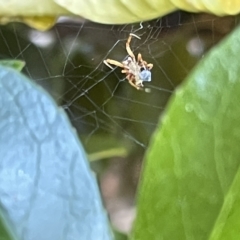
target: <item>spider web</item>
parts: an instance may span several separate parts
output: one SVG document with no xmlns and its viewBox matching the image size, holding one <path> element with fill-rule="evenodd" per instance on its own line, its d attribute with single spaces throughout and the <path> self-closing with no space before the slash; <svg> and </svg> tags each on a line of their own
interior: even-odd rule
<svg viewBox="0 0 240 240">
<path fill-rule="evenodd" d="M 121 167 L 114 157 L 105 174 L 100 180 L 102 194 L 113 225 L 124 232 L 129 232 L 134 215 L 134 200 L 141 159 L 169 99 L 176 88 L 183 80 L 198 61 L 203 57 L 205 53 L 236 26 L 236 17 L 226 17 L 222 18 L 205 14 L 193 14 L 182 12 L 175 12 L 165 17 L 146 22 L 122 25 L 103 25 L 78 19 L 61 18 L 54 28 L 46 32 L 37 31 L 19 23 L 14 23 L 4 26 L 0 26 L 0 59 L 20 59 L 27 62 L 23 72 L 38 84 L 45 88 L 55 100 L 66 112 L 88 151 L 93 153 L 95 148 L 99 151 L 102 145 L 112 143 L 114 147 L 121 145 L 132 150 L 128 156 L 131 160 L 121 159 Z M 125 47 L 126 41 L 130 33 L 134 33 L 142 39 L 132 38 L 130 46 L 136 56 L 140 52 L 144 60 L 154 65 L 152 72 L 152 81 L 144 84 L 148 91 L 138 91 L 129 84 L 122 73 L 120 68 L 111 69 L 102 63 L 107 58 L 122 62 L 128 56 Z M 123 216 L 123 212 L 129 215 Z"/>
<path fill-rule="evenodd" d="M 85 142 L 89 142 L 95 136 L 113 136 L 132 145 L 145 149 L 170 96 L 196 63 L 210 47 L 214 45 L 236 25 L 234 17 L 220 18 L 203 14 L 199 15 L 180 12 L 176 12 L 165 17 L 142 23 L 113 26 L 97 24 L 78 19 L 61 18 L 54 28 L 46 32 L 40 32 L 29 28 L 22 24 L 17 23 L 1 26 L 0 35 L 0 59 L 20 59 L 26 61 L 25 73 L 36 82 L 44 87 L 65 110 L 69 116 L 74 126 Z M 128 56 L 125 47 L 126 40 L 131 32 L 137 35 L 142 39 L 132 38 L 131 48 L 136 56 L 139 51 L 148 63 L 153 63 L 152 76 L 152 81 L 144 84 L 149 91 L 138 91 L 129 84 L 119 68 L 110 69 L 102 63 L 104 59 L 110 58 L 121 62 Z"/>
</svg>

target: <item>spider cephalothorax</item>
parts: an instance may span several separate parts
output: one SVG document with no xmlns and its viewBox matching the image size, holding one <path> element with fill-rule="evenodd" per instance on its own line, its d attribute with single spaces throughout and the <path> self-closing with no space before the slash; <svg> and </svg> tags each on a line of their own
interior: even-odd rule
<svg viewBox="0 0 240 240">
<path fill-rule="evenodd" d="M 143 82 L 150 82 L 151 80 L 151 70 L 153 66 L 154 65 L 143 60 L 141 54 L 139 53 L 137 57 L 137 61 L 130 47 L 130 44 L 132 36 L 133 36 L 140 39 L 137 35 L 133 34 L 130 34 L 128 39 L 126 43 L 126 49 L 129 56 L 126 60 L 122 62 L 122 63 L 115 60 L 109 59 L 104 60 L 104 62 L 109 68 L 114 69 L 108 64 L 110 64 L 123 68 L 122 73 L 126 73 L 126 78 L 132 86 L 139 90 L 143 88 Z"/>
</svg>

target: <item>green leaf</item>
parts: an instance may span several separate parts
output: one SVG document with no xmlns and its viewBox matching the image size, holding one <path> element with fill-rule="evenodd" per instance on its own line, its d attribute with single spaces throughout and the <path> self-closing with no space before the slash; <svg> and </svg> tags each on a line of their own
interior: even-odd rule
<svg viewBox="0 0 240 240">
<path fill-rule="evenodd" d="M 88 157 L 89 161 L 96 161 L 109 158 L 115 157 L 119 157 L 126 158 L 128 154 L 129 154 L 133 147 L 130 141 L 128 141 L 124 139 L 124 142 L 122 139 L 111 136 L 104 134 L 97 134 L 93 136 L 92 135 L 90 139 L 86 137 L 82 137 L 83 141 L 83 144 L 88 154 Z M 86 141 L 85 145 L 84 143 L 84 138 Z"/>
<path fill-rule="evenodd" d="M 3 66 L 10 67 L 18 71 L 21 71 L 25 65 L 25 62 L 21 60 L 0 60 L 0 66 Z"/>
<path fill-rule="evenodd" d="M 153 19 L 159 17 L 176 10 L 176 6 L 169 0 L 164 0 L 159 1 L 151 0 L 141 0 L 143 1 L 136 0 L 132 0 L 127 2 L 123 0 L 114 1 L 110 0 L 101 1 L 91 0 L 86 1 L 70 0 L 53 0 L 58 4 L 70 12 L 95 22 L 101 23 L 114 24 L 119 24 L 136 22 Z M 107 11 L 108 8 L 111 7 L 111 11 Z"/>
<path fill-rule="evenodd" d="M 195 12 L 203 12 L 212 13 L 219 16 L 228 15 L 238 14 L 240 10 L 240 2 L 235 0 L 223 1 L 224 0 L 218 1 L 194 0 L 195 1 L 183 0 L 158 0 L 160 1 L 152 0 L 133 0 L 129 1 L 121 0 L 116 1 L 108 0 L 102 1 L 90 0 L 86 1 L 72 0 L 53 0 L 58 4 L 70 12 L 85 18 L 99 23 L 116 24 L 120 24 L 144 21 L 149 20 L 163 16 L 169 13 L 179 9 L 186 11 Z M 106 11 L 111 5 L 111 11 Z"/>
<path fill-rule="evenodd" d="M 240 174 L 239 170 L 240 156 L 240 101 L 240 30 L 239 28 L 219 45 L 213 49 L 197 67 L 182 87 L 177 90 L 154 137 L 147 155 L 141 183 L 139 190 L 137 215 L 131 239 L 140 240 L 152 239 L 175 240 L 187 239 L 196 240 L 209 239 L 214 240 L 239 239 L 240 233 Z"/>
<path fill-rule="evenodd" d="M 0 207 L 0 240 L 16 240 L 16 239 L 13 234 L 11 230 L 4 220 L 2 210 Z"/>
<path fill-rule="evenodd" d="M 193 1 L 185 0 L 170 0 L 175 6 L 181 9 L 186 11 L 197 12 L 205 12 L 210 13 L 221 16 L 226 15 L 231 15 L 238 14 L 240 9 L 240 5 L 239 1 L 229 0 L 231 1 L 213 1 L 197 0 Z M 168 0 L 163 0 L 166 1 L 170 1 Z"/>
<path fill-rule="evenodd" d="M 18 238 L 22 240 L 49 240 L 72 239 L 90 240 L 100 239 L 104 240 L 112 238 L 105 212 L 102 207 L 100 196 L 95 178 L 91 171 L 83 149 L 64 112 L 55 105 L 46 92 L 12 69 L 0 66 L 0 174 L 0 204 L 6 224 L 10 226 Z"/>
</svg>

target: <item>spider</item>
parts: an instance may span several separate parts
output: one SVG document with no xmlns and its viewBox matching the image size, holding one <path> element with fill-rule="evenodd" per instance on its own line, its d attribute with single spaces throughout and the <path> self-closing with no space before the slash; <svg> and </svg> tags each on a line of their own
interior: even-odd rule
<svg viewBox="0 0 240 240">
<path fill-rule="evenodd" d="M 129 56 L 126 60 L 125 59 L 122 63 L 115 60 L 109 59 L 107 59 L 103 61 L 109 68 L 113 69 L 113 67 L 109 65 L 109 64 L 117 66 L 123 68 L 121 72 L 126 74 L 126 78 L 131 85 L 138 90 L 143 89 L 143 82 L 150 82 L 151 80 L 151 70 L 154 64 L 148 63 L 142 59 L 142 55 L 138 52 L 137 61 L 130 47 L 130 43 L 133 36 L 139 39 L 141 38 L 131 32 L 126 43 L 126 49 Z"/>
</svg>

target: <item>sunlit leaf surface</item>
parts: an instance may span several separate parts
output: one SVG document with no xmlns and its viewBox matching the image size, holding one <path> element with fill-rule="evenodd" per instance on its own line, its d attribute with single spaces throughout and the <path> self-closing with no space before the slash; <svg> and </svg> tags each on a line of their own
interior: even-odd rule
<svg viewBox="0 0 240 240">
<path fill-rule="evenodd" d="M 31 26 L 40 30 L 45 30 L 53 26 L 56 17 L 63 15 L 76 15 L 99 23 L 116 24 L 121 24 L 130 23 L 154 19 L 165 15 L 176 10 L 181 10 L 193 12 L 206 12 L 221 16 L 238 14 L 240 10 L 240 2 L 235 0 L 215 0 L 211 1 L 207 0 L 157 0 L 147 0 L 137 1 L 139 0 L 125 1 L 121 0 L 117 1 L 109 0 L 102 1 L 90 0 L 86 1 L 82 0 L 29 0 L 22 1 L 12 0 L 8 1 L 0 0 L 0 24 L 16 21 L 21 21 Z"/>
<path fill-rule="evenodd" d="M 97 1 L 93 0 L 85 1 L 72 0 L 68 1 L 64 0 L 53 0 L 57 3 L 71 12 L 75 14 L 99 23 L 118 24 L 129 23 L 147 20 L 159 17 L 171 12 L 177 8 L 170 1 L 164 1 L 146 0 L 140 1 L 136 0 L 128 1 L 111 1 L 113 0 Z M 106 9 L 112 9 L 109 11 Z"/>
<path fill-rule="evenodd" d="M 240 91 L 240 29 L 237 29 L 233 34 L 210 52 L 189 77 L 185 84 L 177 91 L 170 104 L 154 137 L 146 158 L 142 181 L 139 189 L 137 217 L 131 239 L 143 240 L 148 239 L 180 240 L 190 239 L 194 240 L 207 239 L 215 240 L 238 239 L 240 235 L 240 222 L 239 218 L 240 208 L 240 174 L 239 170 L 240 156 L 240 107 L 239 103 Z"/>
<path fill-rule="evenodd" d="M 51 240 L 70 239 L 93 240 L 98 239 L 102 240 L 111 239 L 111 235 L 109 231 L 107 218 L 102 206 L 95 178 L 89 167 L 84 151 L 64 112 L 57 107 L 46 93 L 17 72 L 12 69 L 0 66 L 0 173 L 0 205 L 6 223 L 11 226 L 18 239 L 25 240 Z"/>
<path fill-rule="evenodd" d="M 240 2 L 235 0 L 227 0 L 229 1 L 223 0 L 214 0 L 210 1 L 206 0 L 195 0 L 191 1 L 187 0 L 171 0 L 171 1 L 176 7 L 187 11 L 196 12 L 207 12 L 212 13 L 216 15 L 231 15 L 239 13 L 240 9 Z"/>
<path fill-rule="evenodd" d="M 230 15 L 239 13 L 240 9 L 240 2 L 235 0 L 223 1 L 225 0 L 217 0 L 213 1 L 205 0 L 197 0 L 193 1 L 185 0 L 144 0 L 140 1 L 136 0 L 126 1 L 121 0 L 117 1 L 109 0 L 102 1 L 90 0 L 86 1 L 72 0 L 53 0 L 57 3 L 71 12 L 75 14 L 99 23 L 117 24 L 121 23 L 122 24 L 154 19 L 165 15 L 176 10 L 183 10 L 193 12 L 207 12 L 222 16 L 223 15 Z M 112 9 L 109 11 L 105 10 L 107 9 Z"/>
</svg>

